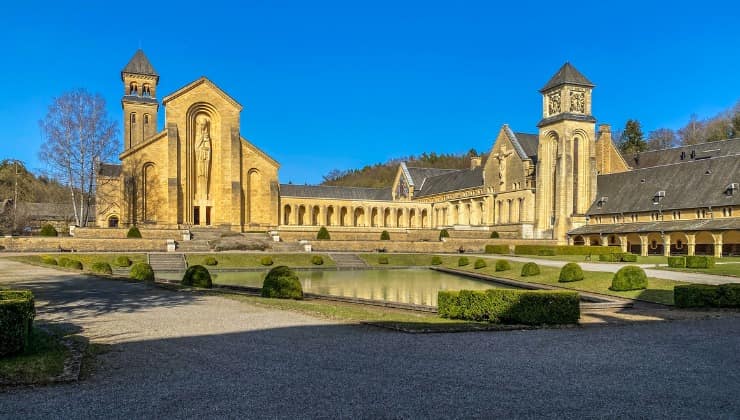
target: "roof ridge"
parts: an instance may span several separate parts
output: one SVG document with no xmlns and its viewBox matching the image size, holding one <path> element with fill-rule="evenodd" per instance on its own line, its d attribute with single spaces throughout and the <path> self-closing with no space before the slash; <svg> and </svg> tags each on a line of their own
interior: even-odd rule
<svg viewBox="0 0 740 420">
<path fill-rule="evenodd" d="M 703 159 L 683 161 L 676 162 L 659 165 L 643 167 L 639 168 L 631 169 L 627 171 L 604 174 L 600 174 L 599 176 L 614 175 L 630 173 L 640 171 L 649 170 L 655 168 L 665 167 L 669 166 L 680 165 L 695 163 L 699 163 L 706 162 L 717 159 L 734 158 L 740 156 L 740 153 L 734 153 L 736 154 L 731 154 L 719 156 L 712 156 L 708 158 Z"/>
</svg>

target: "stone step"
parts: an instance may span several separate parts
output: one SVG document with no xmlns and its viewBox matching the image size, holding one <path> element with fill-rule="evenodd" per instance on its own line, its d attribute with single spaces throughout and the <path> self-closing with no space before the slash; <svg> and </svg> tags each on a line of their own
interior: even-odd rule
<svg viewBox="0 0 740 420">
<path fill-rule="evenodd" d="M 192 240 L 188 241 L 177 241 L 177 250 L 183 252 L 207 252 L 211 251 L 208 241 L 204 240 Z"/>
<path fill-rule="evenodd" d="M 330 253 L 329 256 L 335 261 L 337 268 L 358 268 L 367 267 L 365 261 L 360 258 L 355 254 L 350 254 Z"/>
<path fill-rule="evenodd" d="M 185 271 L 187 267 L 183 253 L 149 253 L 147 255 L 149 263 L 154 271 Z"/>
</svg>

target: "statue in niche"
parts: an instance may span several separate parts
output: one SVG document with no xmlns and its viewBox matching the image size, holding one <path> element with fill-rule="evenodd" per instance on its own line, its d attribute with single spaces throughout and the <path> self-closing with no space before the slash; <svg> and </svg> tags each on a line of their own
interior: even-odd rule
<svg viewBox="0 0 740 420">
<path fill-rule="evenodd" d="M 571 112 L 585 113 L 585 96 L 583 92 L 571 92 Z"/>
<path fill-rule="evenodd" d="M 560 92 L 554 92 L 549 95 L 549 105 L 548 114 L 553 115 L 561 112 L 561 97 Z"/>
<path fill-rule="evenodd" d="M 201 115 L 196 118 L 196 129 L 195 133 L 198 143 L 196 149 L 196 163 L 197 189 L 198 193 L 201 198 L 208 199 L 208 189 L 210 174 L 211 148 L 211 144 L 209 132 L 210 126 L 210 120 L 205 115 Z"/>
<path fill-rule="evenodd" d="M 499 183 L 504 185 L 505 181 L 506 169 L 507 159 L 514 151 L 507 151 L 505 143 L 501 148 L 499 153 L 492 155 L 492 157 L 498 160 L 498 169 Z"/>
</svg>

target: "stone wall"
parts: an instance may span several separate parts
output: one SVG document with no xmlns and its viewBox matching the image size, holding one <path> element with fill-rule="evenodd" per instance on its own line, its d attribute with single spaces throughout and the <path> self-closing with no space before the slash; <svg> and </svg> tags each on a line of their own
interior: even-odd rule
<svg viewBox="0 0 740 420">
<path fill-rule="evenodd" d="M 434 229 L 415 229 L 409 230 L 401 228 L 366 228 L 362 229 L 347 227 L 328 227 L 332 240 L 357 241 L 370 241 L 379 240 L 381 232 L 386 229 L 389 233 L 392 241 L 438 241 L 440 230 Z M 319 228 L 315 226 L 309 227 L 280 227 L 279 234 L 282 241 L 289 242 L 300 240 L 315 240 Z M 463 230 L 447 229 L 451 239 L 489 239 L 492 231 L 484 230 Z M 501 238 L 519 238 L 520 225 L 499 226 L 495 229 L 499 234 Z"/>
<path fill-rule="evenodd" d="M 11 238 L 0 238 L 0 245 L 4 247 L 6 251 L 23 252 L 57 252 L 61 249 L 66 250 L 73 250 L 77 252 L 99 252 L 110 251 L 114 252 L 127 251 L 166 251 L 166 241 L 163 239 L 129 239 L 121 240 L 99 239 L 85 239 L 66 237 L 13 237 Z"/>
<path fill-rule="evenodd" d="M 444 242 L 438 241 L 382 241 L 378 240 L 366 241 L 345 241 L 341 240 L 319 241 L 312 241 L 310 242 L 314 251 L 324 252 L 337 251 L 362 252 L 371 252 L 380 249 L 385 249 L 386 252 L 411 253 L 457 253 L 461 247 L 467 252 L 483 252 L 486 245 L 491 244 L 498 245 L 502 244 L 511 246 L 520 244 L 541 245 L 555 245 L 557 241 L 502 240 L 488 239 L 449 239 Z"/>
<path fill-rule="evenodd" d="M 129 228 L 75 228 L 75 238 L 82 239 L 125 239 Z M 143 227 L 139 227 L 143 239 L 168 239 L 181 240 L 183 230 L 175 229 L 152 229 Z"/>
</svg>

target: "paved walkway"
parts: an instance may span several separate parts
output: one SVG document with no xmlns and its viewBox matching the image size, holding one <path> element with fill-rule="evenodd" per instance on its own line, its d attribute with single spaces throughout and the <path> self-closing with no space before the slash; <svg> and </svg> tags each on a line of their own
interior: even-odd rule
<svg viewBox="0 0 740 420">
<path fill-rule="evenodd" d="M 40 318 L 66 322 L 95 341 L 114 344 L 113 350 L 99 357 L 100 366 L 92 377 L 80 383 L 0 391 L 0 418 L 293 418 L 385 418 L 566 417 L 731 418 L 740 416 L 740 325 L 737 317 L 639 324 L 631 326 L 481 333 L 410 335 L 368 327 L 338 324 L 293 313 L 267 309 L 216 297 L 173 292 L 147 285 L 99 279 L 0 260 L 0 283 L 33 288 L 38 298 Z"/>
</svg>

